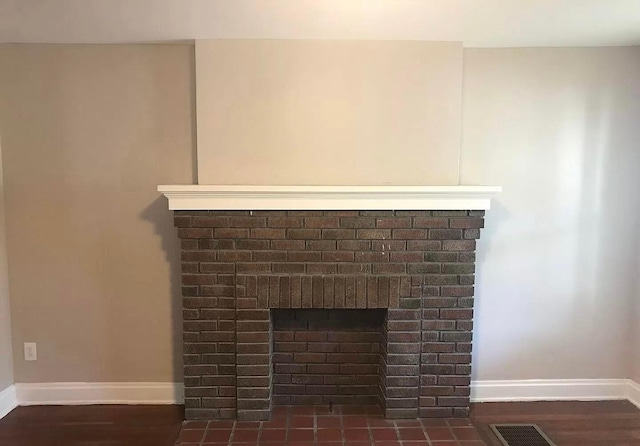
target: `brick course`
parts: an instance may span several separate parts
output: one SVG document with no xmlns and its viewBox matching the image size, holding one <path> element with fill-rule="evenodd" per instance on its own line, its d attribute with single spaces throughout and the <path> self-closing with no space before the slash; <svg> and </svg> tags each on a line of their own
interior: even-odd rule
<svg viewBox="0 0 640 446">
<path fill-rule="evenodd" d="M 468 414 L 476 241 L 483 226 L 484 211 L 175 211 L 175 223 L 181 241 L 186 419 L 268 419 L 272 403 L 326 403 L 330 397 L 378 398 L 388 418 L 464 416 Z M 282 311 L 302 314 L 308 310 L 361 311 L 382 314 L 375 343 L 357 342 L 359 333 L 337 329 L 327 332 L 335 340 L 311 340 L 318 330 L 281 330 L 271 315 Z M 367 361 L 360 364 L 343 363 L 356 353 Z M 368 347 L 376 352 L 343 351 Z M 291 333 L 294 340 L 285 340 Z"/>
</svg>

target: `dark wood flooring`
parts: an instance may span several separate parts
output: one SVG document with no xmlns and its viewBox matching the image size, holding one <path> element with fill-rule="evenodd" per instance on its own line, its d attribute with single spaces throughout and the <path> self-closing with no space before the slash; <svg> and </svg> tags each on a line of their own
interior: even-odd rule
<svg viewBox="0 0 640 446">
<path fill-rule="evenodd" d="M 107 406 L 38 406 L 17 408 L 0 421 L 0 446 L 173 446 L 179 433 L 184 413 L 182 406 L 127 406 L 109 405 Z"/>
<path fill-rule="evenodd" d="M 640 446 L 640 410 L 628 401 L 605 401 L 603 402 L 542 402 L 494 403 L 474 404 L 472 408 L 471 419 L 485 441 L 489 446 L 500 446 L 487 425 L 495 423 L 529 423 L 538 424 L 551 440 L 558 446 Z"/>
<path fill-rule="evenodd" d="M 183 417 L 183 408 L 176 406 L 48 406 L 44 407 L 22 407 L 16 409 L 0 421 L 0 446 L 173 446 L 178 435 Z M 537 423 L 558 446 L 640 446 L 640 409 L 625 401 L 610 401 L 606 402 L 547 402 L 525 403 L 496 403 L 474 404 L 472 410 L 472 420 L 489 446 L 500 446 L 488 429 L 489 423 Z"/>
</svg>

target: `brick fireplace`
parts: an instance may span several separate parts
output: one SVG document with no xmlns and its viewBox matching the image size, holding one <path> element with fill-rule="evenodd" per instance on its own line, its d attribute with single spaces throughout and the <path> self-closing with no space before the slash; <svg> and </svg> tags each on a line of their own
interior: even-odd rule
<svg viewBox="0 0 640 446">
<path fill-rule="evenodd" d="M 448 194 L 436 196 L 429 190 L 427 202 L 395 201 L 396 210 L 379 209 L 365 210 L 361 206 L 388 207 L 386 200 L 357 202 L 339 197 L 340 206 L 316 199 L 300 210 L 304 197 L 295 196 L 295 202 L 266 205 L 261 201 L 233 194 L 212 205 L 201 200 L 201 195 L 168 194 L 181 244 L 184 335 L 184 372 L 186 419 L 268 420 L 273 406 L 378 404 L 387 418 L 444 417 L 467 417 L 469 409 L 475 257 L 476 241 L 484 224 L 484 209 L 488 208 L 487 187 L 479 198 L 451 200 Z M 338 210 L 315 210 L 323 205 Z"/>
</svg>

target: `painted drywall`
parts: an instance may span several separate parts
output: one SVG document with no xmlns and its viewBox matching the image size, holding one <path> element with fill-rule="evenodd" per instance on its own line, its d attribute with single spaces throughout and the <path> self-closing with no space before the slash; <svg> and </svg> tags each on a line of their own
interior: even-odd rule
<svg viewBox="0 0 640 446">
<path fill-rule="evenodd" d="M 6 229 L 5 208 L 3 184 L 2 153 L 2 148 L 1 131 L 0 133 L 0 392 L 10 386 L 14 383 L 11 332 L 10 305 L 7 262 L 6 239 Z"/>
<path fill-rule="evenodd" d="M 336 41 L 217 40 L 196 42 L 198 161 L 199 184 L 306 185 L 457 184 L 461 125 L 462 47 L 459 43 Z"/>
<path fill-rule="evenodd" d="M 2 133 L 11 305 L 16 382 L 96 381 L 109 382 L 172 382 L 181 380 L 181 316 L 178 242 L 165 199 L 155 191 L 159 183 L 194 183 L 193 86 L 193 46 L 183 45 L 71 46 L 34 46 L 8 45 L 0 48 L 0 128 Z M 38 342 L 38 361 L 26 363 L 21 356 L 24 341 Z"/>
<path fill-rule="evenodd" d="M 636 295 L 632 296 L 633 301 L 632 306 L 635 308 L 629 313 L 631 316 L 630 327 L 631 333 L 628 348 L 628 354 L 631 359 L 630 374 L 630 378 L 640 385 L 640 248 L 638 251 L 637 274 L 638 278 Z"/>
<path fill-rule="evenodd" d="M 504 189 L 487 214 L 486 225 L 478 249 L 477 297 L 473 371 L 475 380 L 570 378 L 627 378 L 630 352 L 638 346 L 629 344 L 628 316 L 636 289 L 638 247 L 640 156 L 637 145 L 640 138 L 640 101 L 640 48 L 592 48 L 588 49 L 543 49 L 465 50 L 464 69 L 463 148 L 461 162 L 461 182 L 500 184 Z"/>
<path fill-rule="evenodd" d="M 8 242 L 16 378 L 17 382 L 86 381 L 179 381 L 181 366 L 177 239 L 165 201 L 154 191 L 157 184 L 194 183 L 192 47 L 184 46 L 10 46 L 0 47 L 0 130 L 3 136 Z M 619 378 L 629 377 L 629 357 L 635 345 L 627 342 L 629 330 L 625 323 L 637 284 L 638 206 L 634 193 L 638 188 L 638 103 L 639 48 L 567 49 L 465 50 L 462 183 L 501 184 L 505 189 L 488 213 L 479 248 L 474 379 Z M 26 364 L 22 358 L 22 342 L 38 341 L 39 361 Z"/>
</svg>

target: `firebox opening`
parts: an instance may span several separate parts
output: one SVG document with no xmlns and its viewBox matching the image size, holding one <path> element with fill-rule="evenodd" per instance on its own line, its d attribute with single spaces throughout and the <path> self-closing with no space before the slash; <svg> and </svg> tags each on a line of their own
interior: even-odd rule
<svg viewBox="0 0 640 446">
<path fill-rule="evenodd" d="M 382 397 L 384 337 L 383 328 L 387 309 L 271 309 L 273 327 L 273 405 L 382 405 Z"/>
</svg>

